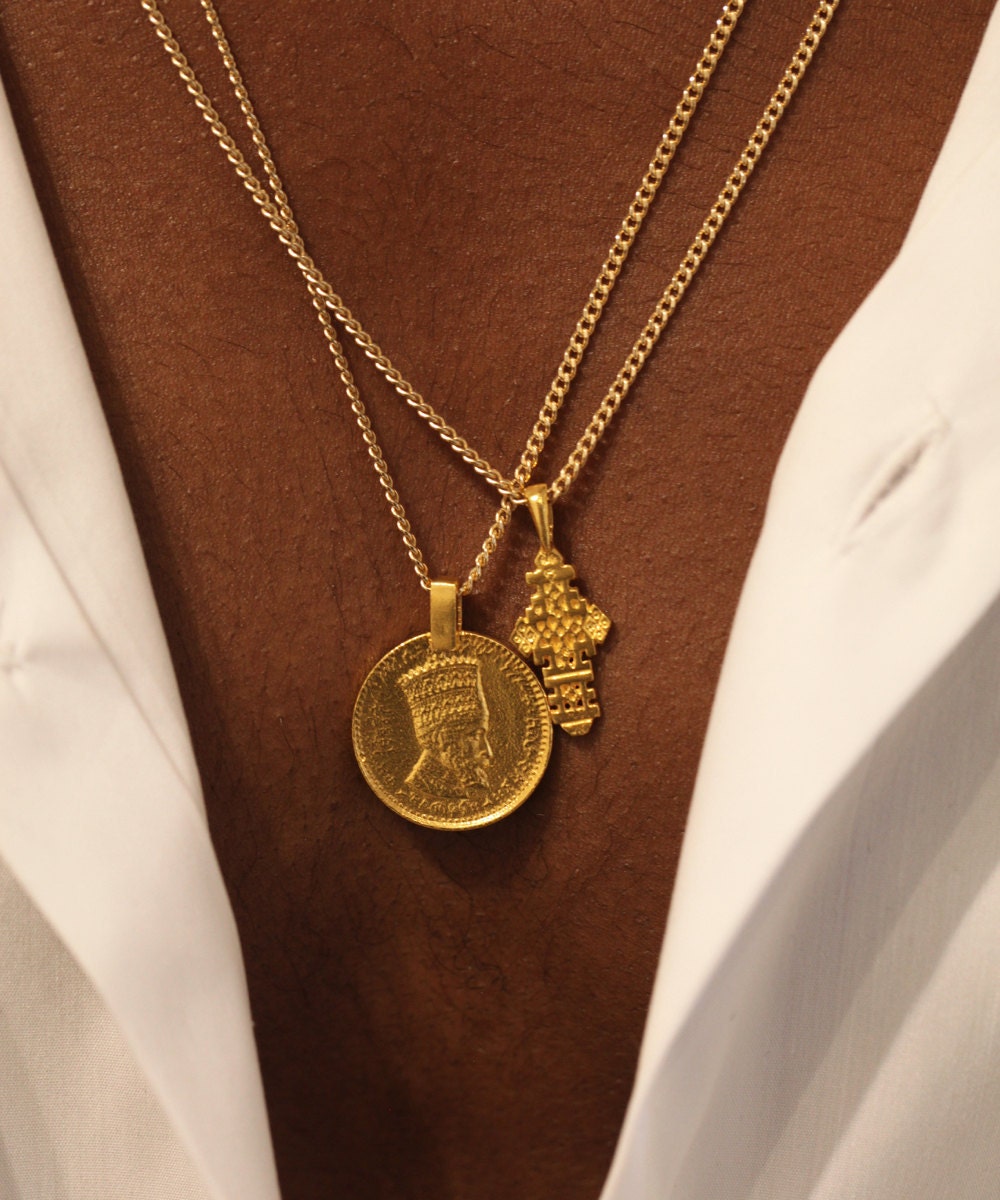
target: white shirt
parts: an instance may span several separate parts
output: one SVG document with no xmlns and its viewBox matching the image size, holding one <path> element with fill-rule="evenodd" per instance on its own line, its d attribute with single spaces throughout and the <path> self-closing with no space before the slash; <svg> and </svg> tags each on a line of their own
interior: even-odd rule
<svg viewBox="0 0 1000 1200">
<path fill-rule="evenodd" d="M 977 1200 L 1000 1196 L 1000 15 L 995 14 L 964 97 L 901 254 L 833 347 L 812 382 L 775 476 L 768 514 L 738 610 L 710 723 L 632 1098 L 602 1200 Z M 92 381 L 6 110 L 0 116 L 0 263 L 0 913 L 0 1195 L 5 1200 L 275 1200 L 278 1195 L 236 930 L 209 839 L 184 719 L 133 524 Z"/>
</svg>

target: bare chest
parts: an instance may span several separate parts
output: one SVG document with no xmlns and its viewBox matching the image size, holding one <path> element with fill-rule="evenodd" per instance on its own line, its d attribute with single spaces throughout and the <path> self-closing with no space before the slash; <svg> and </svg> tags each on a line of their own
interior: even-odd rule
<svg viewBox="0 0 1000 1200">
<path fill-rule="evenodd" d="M 490 829 L 445 834 L 405 823 L 370 794 L 351 753 L 350 714 L 363 676 L 388 648 L 427 627 L 427 609 L 299 278 L 198 120 L 142 17 L 81 9 L 74 33 L 25 4 L 9 4 L 1 21 L 13 101 L 129 486 L 184 695 L 218 851 L 241 929 L 278 1156 L 288 1200 L 328 1195 L 333 1182 L 354 1196 L 596 1196 L 624 1110 L 702 739 L 725 641 L 782 442 L 816 362 L 896 250 L 945 131 L 987 15 L 985 3 L 950 9 L 915 1 L 877 12 L 845 0 L 836 27 L 727 229 L 609 433 L 557 511 L 561 547 L 614 627 L 594 665 L 604 715 L 585 739 L 558 738 L 545 779 L 521 810 Z M 498 6 L 479 23 L 449 22 L 431 6 L 374 6 L 331 29 L 318 12 L 243 5 L 230 30 L 316 259 L 349 303 L 433 403 L 506 470 L 516 459 L 608 244 L 717 13 L 695 1 L 633 13 L 595 5 L 522 23 Z M 635 249 L 540 466 L 550 479 L 567 456 L 722 185 L 807 22 L 811 7 L 787 3 L 747 15 Z M 361 354 L 348 354 L 432 574 L 464 575 L 486 534 L 498 498 L 405 409 Z M 536 538 L 522 510 L 466 605 L 465 625 L 505 642 L 527 600 Z M 214 95 L 225 88 L 195 13 L 170 9 Z"/>
</svg>

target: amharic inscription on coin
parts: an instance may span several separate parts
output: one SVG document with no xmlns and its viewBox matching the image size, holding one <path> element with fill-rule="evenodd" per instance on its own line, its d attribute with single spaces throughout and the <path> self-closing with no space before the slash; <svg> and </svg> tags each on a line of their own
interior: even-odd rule
<svg viewBox="0 0 1000 1200">
<path fill-rule="evenodd" d="M 357 759 L 368 784 L 390 808 L 413 822 L 436 828 L 461 829 L 491 823 L 514 811 L 532 791 L 545 769 L 551 749 L 552 727 L 545 693 L 531 670 L 503 644 L 478 634 L 461 632 L 454 651 L 432 650 L 429 635 L 415 637 L 391 650 L 373 669 L 363 684 L 354 710 L 353 735 Z"/>
</svg>

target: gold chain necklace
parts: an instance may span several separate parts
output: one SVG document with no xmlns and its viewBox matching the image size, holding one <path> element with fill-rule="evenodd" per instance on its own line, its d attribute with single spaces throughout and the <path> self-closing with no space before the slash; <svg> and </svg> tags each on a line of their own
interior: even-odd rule
<svg viewBox="0 0 1000 1200">
<path fill-rule="evenodd" d="M 267 179 L 267 188 L 256 177 L 202 86 L 154 0 L 139 0 L 180 77 L 247 190 L 301 272 L 370 457 L 420 584 L 430 592 L 430 633 L 407 640 L 378 662 L 361 686 L 352 723 L 355 751 L 365 779 L 387 805 L 412 821 L 437 828 L 467 828 L 489 823 L 513 811 L 530 795 L 548 764 L 553 723 L 574 735 L 588 732 L 598 714 L 591 657 L 610 629 L 610 620 L 571 585 L 576 573 L 552 543 L 552 503 L 569 489 L 620 407 L 735 204 L 814 55 L 840 0 L 820 3 L 745 148 L 613 382 L 551 486 L 528 484 L 625 260 L 746 2 L 727 1 L 607 255 L 514 471 L 506 478 L 444 419 L 403 376 L 324 277 L 306 249 L 283 184 L 212 0 L 200 1 Z M 411 527 L 340 342 L 334 317 L 403 399 L 467 465 L 499 491 L 503 498 L 466 581 L 433 580 Z M 461 629 L 461 599 L 479 581 L 518 503 L 528 505 L 541 545 L 527 580 L 535 590 L 511 637 L 515 648 L 541 668 L 547 694 L 531 671 L 500 642 Z"/>
</svg>

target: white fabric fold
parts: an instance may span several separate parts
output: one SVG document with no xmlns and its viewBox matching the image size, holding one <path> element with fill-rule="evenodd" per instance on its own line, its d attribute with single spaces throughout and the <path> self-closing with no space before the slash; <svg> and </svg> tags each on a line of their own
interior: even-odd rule
<svg viewBox="0 0 1000 1200">
<path fill-rule="evenodd" d="M 0 973 L 0 1195 L 5 1200 L 75 1200 L 79 1197 L 125 1200 L 210 1200 L 201 1171 L 196 1168 L 128 1047 L 113 1016 L 0 858 L 0 911 L 3 921 L 3 969 Z"/>
<path fill-rule="evenodd" d="M 0 858 L 94 986 L 212 1195 L 229 1200 L 275 1200 L 277 1188 L 236 929 L 206 828 L 194 762 L 168 656 L 126 497 L 87 364 L 5 105 L 0 105 L 0 189 L 6 202 L 0 249 L 7 277 L 0 298 L 0 582 Z M 7 936 L 17 936 L 12 907 L 4 912 Z"/>
<path fill-rule="evenodd" d="M 978 710 L 973 698 L 942 700 L 937 675 L 968 638 L 997 646 L 1000 527 L 1000 172 L 1000 19 L 995 13 L 944 151 L 901 253 L 835 344 L 813 379 L 776 474 L 763 531 L 740 602 L 710 723 L 630 1109 L 603 1200 L 766 1196 L 771 1200 L 840 1195 L 980 1197 L 964 1175 L 930 1174 L 909 1194 L 871 1146 L 872 1129 L 891 1127 L 894 1111 L 880 1107 L 862 1119 L 849 1074 L 886 1078 L 904 1072 L 889 1045 L 837 1041 L 857 1003 L 868 1021 L 893 1020 L 896 1006 L 932 1004 L 910 977 L 910 964 L 950 953 L 947 938 L 935 951 L 915 936 L 862 1002 L 855 960 L 869 952 L 884 966 L 891 942 L 893 905 L 905 908 L 909 889 L 931 888 L 935 905 L 952 915 L 954 936 L 974 919 L 975 895 L 953 910 L 947 877 L 930 886 L 908 837 L 909 812 L 959 804 L 983 814 L 987 863 L 979 875 L 961 860 L 951 864 L 958 876 L 982 880 L 997 868 L 998 852 L 995 706 L 1000 674 L 981 676 L 976 690 L 989 731 L 957 753 L 956 744 Z M 871 1157 L 855 1163 L 855 1182 L 882 1172 L 884 1184 L 830 1191 L 821 1181 L 824 1170 L 843 1184 L 835 1169 L 855 1116 Z M 835 1127 L 826 1143 L 814 1125 L 795 1126 L 785 1109 L 807 1082 L 795 1076 L 800 1053 L 827 1082 L 812 1098 L 815 1120 Z M 851 890 L 860 867 L 854 836 L 867 824 L 872 838 L 890 844 L 882 886 Z M 768 1155 L 778 1155 L 785 1121 L 814 1156 L 807 1174 L 765 1172 Z M 923 1043 L 927 1076 L 944 1072 L 953 1050 L 947 1037 Z M 919 793 L 940 760 L 947 764 L 939 792 Z M 926 1131 L 943 1164 L 955 1164 L 945 1139 Z M 987 958 L 979 968 L 979 994 L 998 974 Z M 828 1027 L 795 1009 L 807 996 Z M 971 1019 L 964 998 L 952 999 L 956 1020 Z M 891 768 L 880 768 L 887 744 L 894 747 Z M 956 253 L 958 231 L 975 235 Z M 840 1054 L 827 1061 L 823 1045 L 837 1045 Z"/>
<path fill-rule="evenodd" d="M 655 1061 L 648 1061 L 605 1195 L 617 1200 L 834 1200 L 846 1196 L 886 1200 L 979 1200 L 992 1195 L 1000 1156 L 1000 957 L 993 950 L 1000 913 L 1000 607 L 995 604 L 822 805 L 772 878 L 677 1030 Z"/>
<path fill-rule="evenodd" d="M 5 97 L 0 94 L 0 193 L 4 198 L 4 220 L 0 225 L 0 260 L 4 268 L 4 287 L 0 291 L 0 340 L 4 369 L 0 384 L 0 457 L 70 586 L 79 595 L 96 632 L 175 763 L 196 803 L 200 803 L 200 787 L 173 672 L 132 516 L 89 367 L 41 217 Z"/>
</svg>

